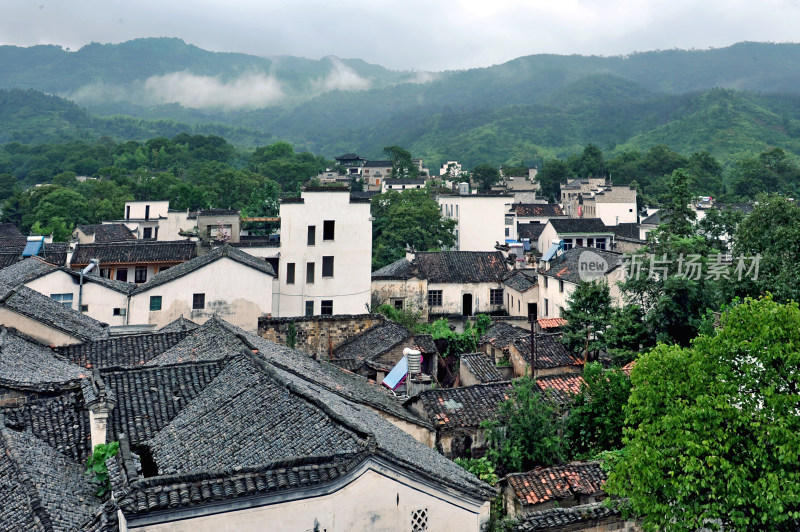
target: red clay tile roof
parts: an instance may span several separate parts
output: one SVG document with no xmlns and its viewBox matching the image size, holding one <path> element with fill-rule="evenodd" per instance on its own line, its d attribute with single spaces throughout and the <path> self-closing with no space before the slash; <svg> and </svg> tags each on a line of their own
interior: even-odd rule
<svg viewBox="0 0 800 532">
<path fill-rule="evenodd" d="M 552 500 L 567 499 L 572 499 L 574 495 L 592 495 L 602 492 L 607 476 L 600 466 L 599 462 L 573 462 L 566 464 L 545 468 L 537 468 L 529 472 L 512 474 L 507 476 L 508 483 L 514 491 L 517 498 L 525 505 L 541 504 Z"/>
<path fill-rule="evenodd" d="M 565 216 L 560 206 L 556 204 L 515 204 L 513 207 L 517 216 L 525 217 L 544 216 Z"/>
<path fill-rule="evenodd" d="M 567 321 L 563 318 L 542 318 L 537 320 L 538 324 L 542 329 L 555 328 L 560 327 L 567 324 Z"/>
<path fill-rule="evenodd" d="M 586 383 L 580 374 L 560 374 L 556 375 L 541 376 L 535 381 L 542 392 L 549 392 L 557 403 L 564 404 L 572 401 L 572 397 L 580 393 L 582 385 Z"/>
</svg>

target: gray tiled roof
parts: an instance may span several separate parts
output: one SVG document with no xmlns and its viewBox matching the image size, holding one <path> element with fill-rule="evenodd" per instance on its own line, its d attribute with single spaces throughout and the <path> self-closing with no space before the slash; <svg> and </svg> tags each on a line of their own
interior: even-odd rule
<svg viewBox="0 0 800 532">
<path fill-rule="evenodd" d="M 84 284 L 93 283 L 97 284 L 126 295 L 132 293 L 135 289 L 137 285 L 130 283 L 100 276 L 96 269 L 84 276 Z M 76 284 L 79 284 L 80 275 L 80 271 L 70 269 L 66 267 L 59 268 L 73 277 Z"/>
<path fill-rule="evenodd" d="M 498 349 L 505 350 L 514 339 L 524 336 L 530 336 L 530 331 L 515 326 L 505 321 L 496 321 L 489 327 L 484 335 L 480 339 L 479 344 L 482 345 L 488 343 Z"/>
<path fill-rule="evenodd" d="M 549 369 L 561 367 L 576 366 L 583 365 L 583 360 L 581 356 L 569 352 L 569 351 L 556 335 L 544 335 L 536 334 L 536 358 L 535 369 Z M 513 340 L 513 345 L 523 356 L 528 363 L 532 365 L 532 346 L 530 334 Z"/>
<path fill-rule="evenodd" d="M 635 223 L 621 223 L 615 226 L 609 226 L 609 230 L 610 228 L 618 238 L 623 238 L 639 240 L 640 231 L 639 228 L 639 224 Z"/>
<path fill-rule="evenodd" d="M 224 362 L 201 363 L 127 369 L 102 370 L 101 375 L 106 387 L 117 399 L 117 404 L 108 419 L 109 441 L 117 440 L 122 432 L 128 436 L 132 444 L 139 444 L 152 437 L 166 425 L 216 378 L 225 366 Z"/>
<path fill-rule="evenodd" d="M 587 526 L 597 525 L 601 519 L 613 518 L 621 515 L 618 509 L 606 506 L 602 501 L 588 504 L 569 507 L 561 507 L 542 510 L 532 512 L 518 521 L 514 526 L 514 532 L 530 532 L 538 530 L 565 530 L 567 526 L 583 523 Z M 568 528 L 574 530 L 580 529 Z"/>
<path fill-rule="evenodd" d="M 55 451 L 48 445 L 29 432 L 18 432 L 0 425 L 0 515 L 0 530 L 13 530 L 75 531 L 91 518 L 101 501 L 94 496 L 95 489 L 84 474 L 85 467 L 69 460 Z"/>
<path fill-rule="evenodd" d="M 0 270 L 0 282 L 12 287 L 21 285 L 45 275 L 59 268 L 58 267 L 45 261 L 45 260 L 39 257 L 29 257 L 6 267 Z"/>
<path fill-rule="evenodd" d="M 537 285 L 536 273 L 533 272 L 531 277 L 519 270 L 514 270 L 504 281 L 504 285 L 505 285 L 519 292 L 525 292 Z"/>
<path fill-rule="evenodd" d="M 148 442 L 161 475 L 199 470 L 219 471 L 230 467 L 233 455 L 237 466 L 247 467 L 299 457 L 320 457 L 334 454 L 343 455 L 360 453 L 367 442 L 331 417 L 319 405 L 293 394 L 268 374 L 255 369 L 249 360 L 239 357 L 227 365 L 219 376 L 162 430 Z"/>
<path fill-rule="evenodd" d="M 20 238 L 14 238 L 0 239 L 0 267 L 6 267 L 19 261 L 23 260 L 22 253 L 27 243 L 25 236 Z M 38 255 L 49 263 L 61 266 L 65 265 L 67 256 L 68 243 L 60 242 L 44 243 L 44 251 Z"/>
<path fill-rule="evenodd" d="M 471 283 L 500 282 L 508 271 L 502 253 L 498 252 L 439 251 L 441 252 L 417 252 L 412 263 L 403 258 L 372 273 L 372 280 L 391 279 L 408 279 L 414 277 L 422 279 L 427 279 L 429 283 Z"/>
<path fill-rule="evenodd" d="M 108 334 L 108 326 L 70 308 L 56 302 L 50 298 L 24 286 L 11 288 L 6 285 L 0 285 L 0 306 L 33 319 L 76 338 L 86 340 L 105 338 Z"/>
<path fill-rule="evenodd" d="M 77 244 L 71 260 L 71 266 L 74 268 L 87 265 L 91 259 L 96 258 L 100 260 L 101 266 L 110 264 L 157 263 L 169 263 L 184 262 L 197 256 L 196 243 L 186 240 L 168 241 L 134 240 L 132 241 L 85 244 Z"/>
<path fill-rule="evenodd" d="M 668 217 L 665 212 L 659 210 L 639 222 L 644 225 L 659 225 L 666 222 Z"/>
<path fill-rule="evenodd" d="M 117 337 L 68 346 L 59 347 L 55 350 L 77 365 L 88 368 L 139 367 L 150 361 L 185 338 L 189 331 L 169 332 L 161 331 L 157 333 L 141 334 Z"/>
<path fill-rule="evenodd" d="M 498 382 L 504 379 L 495 366 L 493 361 L 488 357 L 482 353 L 471 353 L 460 355 L 460 361 L 481 383 Z"/>
<path fill-rule="evenodd" d="M 146 366 L 157 366 L 193 362 L 217 361 L 237 355 L 242 347 L 242 343 L 215 315 L 202 325 L 190 331 L 184 333 L 181 341 L 162 351 L 162 353 L 147 362 Z"/>
<path fill-rule="evenodd" d="M 365 360 L 377 357 L 409 338 L 412 334 L 409 330 L 393 321 L 388 321 L 374 326 L 360 334 L 353 337 L 341 344 L 333 350 L 333 361 L 338 364 L 338 361 L 354 361 L 348 364 L 348 367 L 354 369 L 360 366 Z"/>
<path fill-rule="evenodd" d="M 54 391 L 77 386 L 80 379 L 87 376 L 87 372 L 80 367 L 59 356 L 53 350 L 20 335 L 13 330 L 0 326 L 0 385 L 12 388 L 36 391 Z"/>
<path fill-rule="evenodd" d="M 0 223 L 0 239 L 11 238 L 23 238 L 24 236 L 14 224 L 6 222 L 7 223 Z"/>
<path fill-rule="evenodd" d="M 372 275 L 372 280 L 403 280 L 412 278 L 416 272 L 413 264 L 404 258 L 396 261 L 373 272 Z"/>
<path fill-rule="evenodd" d="M 493 419 L 499 405 L 510 398 L 513 387 L 509 381 L 495 383 L 481 384 L 456 388 L 443 388 L 423 391 L 418 396 L 428 417 L 437 429 L 447 430 L 462 427 L 476 428 L 485 420 Z M 412 397 L 406 404 L 417 399 Z"/>
<path fill-rule="evenodd" d="M 196 329 L 198 326 L 198 324 L 181 316 L 181 317 L 166 325 L 159 329 L 160 332 L 171 332 L 190 331 Z"/>
<path fill-rule="evenodd" d="M 554 228 L 558 234 L 570 234 L 574 233 L 581 234 L 604 234 L 613 232 L 603 222 L 601 218 L 553 218 L 548 221 Z"/>
<path fill-rule="evenodd" d="M 124 224 L 118 223 L 102 224 L 80 225 L 75 227 L 88 236 L 94 235 L 94 243 L 114 242 L 118 242 L 136 239 L 135 235 Z"/>
<path fill-rule="evenodd" d="M 78 463 L 84 463 L 90 453 L 90 429 L 89 416 L 80 390 L 76 388 L 56 395 L 30 399 L 19 407 L 0 409 L 0 413 L 4 412 L 6 425 L 22 430 L 28 430 L 47 443 L 59 453 Z"/>
<path fill-rule="evenodd" d="M 253 256 L 227 244 L 214 249 L 210 252 L 177 265 L 155 275 L 150 281 L 137 287 L 133 293 L 137 294 L 165 284 L 190 273 L 223 258 L 229 259 L 274 277 L 275 273 L 271 265 L 262 259 Z"/>
<path fill-rule="evenodd" d="M 521 240 L 526 238 L 533 242 L 538 241 L 538 240 L 546 225 L 541 223 L 521 223 L 517 222 L 517 237 Z"/>
<path fill-rule="evenodd" d="M 608 274 L 623 264 L 623 254 L 594 248 L 578 247 L 574 247 L 566 251 L 549 261 L 549 269 L 545 270 L 539 270 L 541 274 L 548 277 L 566 281 L 578 285 L 581 281 L 580 268 L 582 253 L 591 253 L 600 256 L 605 262 L 608 267 L 604 273 Z"/>
</svg>

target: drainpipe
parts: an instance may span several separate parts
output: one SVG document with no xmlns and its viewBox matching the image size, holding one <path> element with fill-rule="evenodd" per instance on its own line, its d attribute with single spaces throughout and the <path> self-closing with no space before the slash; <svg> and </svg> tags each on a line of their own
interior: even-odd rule
<svg viewBox="0 0 800 532">
<path fill-rule="evenodd" d="M 80 275 L 79 292 L 78 307 L 78 311 L 82 313 L 82 290 L 84 278 L 84 275 L 89 273 L 90 271 L 99 266 L 99 259 L 91 259 L 89 263 L 85 268 L 81 270 Z"/>
</svg>

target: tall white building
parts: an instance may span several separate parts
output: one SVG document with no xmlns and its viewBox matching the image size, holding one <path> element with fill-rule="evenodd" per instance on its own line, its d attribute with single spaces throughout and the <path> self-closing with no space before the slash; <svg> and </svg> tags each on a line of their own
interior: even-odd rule
<svg viewBox="0 0 800 532">
<path fill-rule="evenodd" d="M 361 314 L 367 311 L 370 298 L 372 240 L 372 225 L 369 200 L 351 199 L 349 189 L 319 188 L 306 188 L 300 198 L 283 200 L 280 207 L 281 230 L 279 278 L 279 293 L 272 310 L 279 317 L 308 315 Z"/>
<path fill-rule="evenodd" d="M 460 195 L 442 195 L 437 198 L 443 218 L 454 219 L 456 223 L 455 232 L 456 242 L 454 250 L 461 251 L 494 251 L 497 243 L 504 243 L 507 238 L 512 238 L 510 233 L 506 233 L 506 214 L 514 200 L 512 195 L 504 194 L 464 194 Z"/>
</svg>

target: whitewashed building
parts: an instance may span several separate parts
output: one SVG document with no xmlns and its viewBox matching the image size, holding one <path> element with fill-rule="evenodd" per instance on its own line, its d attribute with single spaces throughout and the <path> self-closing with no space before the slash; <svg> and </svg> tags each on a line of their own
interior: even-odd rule
<svg viewBox="0 0 800 532">
<path fill-rule="evenodd" d="M 506 214 L 513 201 L 513 196 L 506 194 L 465 194 L 456 195 L 442 195 L 437 198 L 443 218 L 456 220 L 454 231 L 456 243 L 453 249 L 457 251 L 490 251 L 495 249 L 495 244 L 504 243 L 507 238 L 512 238 L 506 235 Z"/>
<path fill-rule="evenodd" d="M 369 200 L 351 198 L 348 188 L 305 188 L 300 198 L 284 199 L 280 207 L 281 226 L 279 288 L 276 305 L 272 312 L 277 317 L 312 315 L 353 314 L 363 313 L 369 305 L 372 244 L 372 225 Z"/>
</svg>

